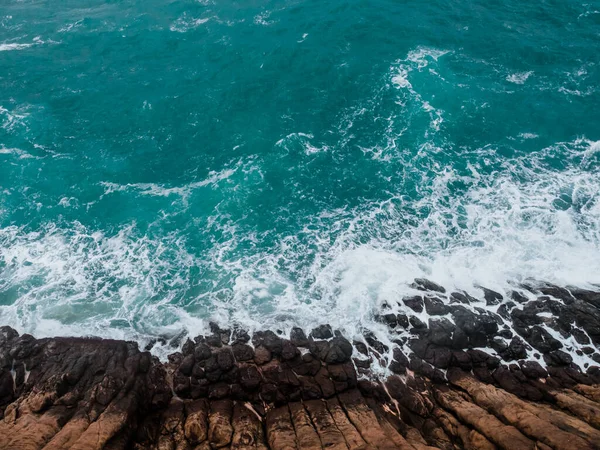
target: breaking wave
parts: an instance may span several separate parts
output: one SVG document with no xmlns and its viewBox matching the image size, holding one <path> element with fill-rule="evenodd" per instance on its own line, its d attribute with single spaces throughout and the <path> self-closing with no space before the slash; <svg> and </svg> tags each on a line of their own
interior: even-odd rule
<svg viewBox="0 0 600 450">
<path fill-rule="evenodd" d="M 466 62 L 455 52 L 419 46 L 391 64 L 367 96 L 340 110 L 334 125 L 319 133 L 302 129 L 281 135 L 264 154 L 241 154 L 187 183 L 110 181 L 106 177 L 95 182 L 86 204 L 75 196 L 55 198 L 50 204 L 65 211 L 38 224 L 7 224 L 0 229 L 0 318 L 20 330 L 38 335 L 97 335 L 139 340 L 143 345 L 158 336 L 171 339 L 185 333 L 195 335 L 206 332 L 209 319 L 224 325 L 238 324 L 250 330 L 269 328 L 289 331 L 293 325 L 308 328 L 327 322 L 351 338 L 371 329 L 385 342 L 387 330 L 374 319 L 383 306 L 415 293 L 413 279 L 424 276 L 451 291 L 461 290 L 479 297 L 483 286 L 505 294 L 527 281 L 534 280 L 584 288 L 600 284 L 600 143 L 584 137 L 547 144 L 538 130 L 520 130 L 496 142 L 461 142 L 454 136 L 458 113 L 477 114 L 488 106 L 465 102 L 459 110 L 438 92 L 462 93 L 464 79 L 454 73 L 451 66 Z M 106 206 L 107 210 L 119 209 L 121 197 L 152 217 L 103 225 L 85 221 L 68 212 Z M 495 93 L 510 84 L 535 84 L 531 71 L 496 76 L 487 90 Z M 12 132 L 27 124 L 28 115 L 0 108 L 5 131 Z M 27 151 L 1 146 L 0 157 L 14 165 L 15 159 L 29 159 Z M 208 19 L 178 20 L 176 31 L 186 31 L 202 24 Z M 31 196 L 31 210 L 47 207 Z M 6 188 L 3 201 L 10 195 L 29 195 Z M 256 23 L 267 24 L 267 13 Z M 0 203 L 4 216 L 9 211 Z"/>
</svg>

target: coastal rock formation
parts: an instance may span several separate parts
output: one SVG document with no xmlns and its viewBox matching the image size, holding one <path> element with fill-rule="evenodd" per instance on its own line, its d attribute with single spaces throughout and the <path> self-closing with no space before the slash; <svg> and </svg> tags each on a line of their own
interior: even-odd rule
<svg viewBox="0 0 600 450">
<path fill-rule="evenodd" d="M 296 327 L 287 337 L 268 330 L 251 335 L 240 329 L 224 330 L 213 324 L 211 335 L 188 339 L 163 363 L 134 343 L 95 338 L 35 338 L 6 327 L 0 328 L 0 449 L 14 449 L 270 449 L 600 449 L 600 369 L 597 364 L 600 335 L 600 295 L 590 291 L 563 290 L 550 286 L 537 287 L 534 295 L 516 293 L 509 299 L 486 288 L 479 300 L 462 293 L 446 293 L 442 287 L 425 280 L 415 280 L 415 296 L 402 302 L 402 310 L 385 304 L 379 318 L 389 329 L 391 340 L 385 341 L 366 329 L 363 338 L 352 343 L 327 324 L 306 332 Z M 485 309 L 477 304 L 494 305 Z"/>
</svg>

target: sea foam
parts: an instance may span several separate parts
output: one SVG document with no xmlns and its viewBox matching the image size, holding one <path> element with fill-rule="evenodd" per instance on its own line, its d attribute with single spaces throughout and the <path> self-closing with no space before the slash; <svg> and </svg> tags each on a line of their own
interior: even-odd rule
<svg viewBox="0 0 600 450">
<path fill-rule="evenodd" d="M 209 319 L 226 326 L 237 324 L 251 331 L 268 328 L 289 331 L 293 325 L 308 329 L 327 322 L 351 339 L 369 330 L 385 343 L 392 339 L 386 327 L 374 320 L 384 304 L 396 306 L 403 297 L 415 294 L 413 279 L 424 276 L 452 291 L 461 290 L 481 298 L 481 285 L 504 294 L 531 280 L 585 288 L 600 284 L 600 176 L 597 170 L 599 142 L 585 137 L 549 144 L 534 128 L 512 140 L 511 157 L 498 156 L 503 149 L 496 143 L 458 145 L 445 127 L 453 118 L 443 107 L 443 99 L 430 93 L 432 83 L 447 86 L 452 78 L 444 66 L 453 53 L 419 46 L 385 68 L 382 79 L 367 96 L 339 111 L 338 122 L 321 133 L 303 128 L 282 132 L 265 157 L 252 155 L 212 167 L 207 176 L 187 183 L 101 181 L 94 202 L 102 204 L 122 194 L 135 204 L 166 199 L 165 206 L 149 226 L 132 221 L 109 227 L 58 217 L 31 228 L 24 224 L 0 227 L 0 318 L 20 330 L 41 336 L 54 334 L 95 335 L 138 340 L 142 345 L 159 335 L 170 339 L 183 333 L 204 334 Z M 314 166 L 307 164 L 319 157 L 331 157 L 338 165 L 351 161 L 341 183 L 333 184 L 336 195 L 319 197 L 312 188 L 330 180 L 310 178 Z M 25 123 L 27 111 L 0 109 L 3 129 L 13 131 Z M 337 200 L 362 181 L 361 177 L 370 177 L 364 185 L 384 180 L 385 188 L 374 193 L 368 189 L 343 204 Z M 196 196 L 202 201 L 213 190 L 220 194 L 202 218 L 192 206 Z M 263 201 L 271 190 L 283 197 L 283 207 L 272 212 Z M 52 204 L 62 211 L 77 203 L 77 197 L 62 195 Z M 290 177 L 299 198 L 286 198 L 278 190 Z M 311 205 L 312 211 L 293 212 L 286 208 L 294 202 Z M 278 173 L 270 160 L 287 157 L 285 170 Z M 271 221 L 267 228 L 250 219 L 263 214 Z M 173 226 L 170 217 L 185 213 L 186 223 Z M 17 155 L 11 146 L 1 152 L 9 157 Z M 521 152 L 521 140 L 535 149 Z M 261 174 L 250 184 L 248 172 Z M 364 134 L 365 125 L 376 127 Z M 360 172 L 367 164 L 373 171 Z"/>
</svg>

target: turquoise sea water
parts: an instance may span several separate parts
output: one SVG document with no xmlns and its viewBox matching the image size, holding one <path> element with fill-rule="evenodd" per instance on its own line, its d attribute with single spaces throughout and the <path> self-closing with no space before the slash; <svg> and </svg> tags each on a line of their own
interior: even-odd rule
<svg viewBox="0 0 600 450">
<path fill-rule="evenodd" d="M 0 322 L 38 335 L 93 334 L 146 340 L 153 336 L 203 331 L 209 319 L 257 328 L 330 323 L 352 334 L 373 325 L 372 316 L 382 303 L 402 298 L 414 277 L 426 276 L 448 287 L 476 293 L 480 284 L 504 292 L 527 277 L 578 287 L 600 282 L 600 3 L 596 1 L 353 1 L 256 1 L 69 0 L 60 2 L 2 0 L 0 7 Z"/>
</svg>

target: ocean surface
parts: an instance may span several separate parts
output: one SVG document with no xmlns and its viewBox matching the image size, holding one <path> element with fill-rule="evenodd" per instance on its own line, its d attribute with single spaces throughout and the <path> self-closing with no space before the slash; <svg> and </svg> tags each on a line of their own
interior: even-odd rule
<svg viewBox="0 0 600 450">
<path fill-rule="evenodd" d="M 481 285 L 505 293 L 528 279 L 588 288 L 600 282 L 600 1 L 496 1 L 262 1 L 67 0 L 61 1 L 3 0 L 0 5 L 0 323 L 37 335 L 97 335 L 146 341 L 206 331 L 210 319 L 220 324 L 279 330 L 329 323 L 352 337 L 366 328 L 385 333 L 373 318 L 384 303 L 393 303 L 410 293 L 414 277 L 426 277 L 452 290 L 460 289 L 479 296 Z"/>
</svg>

